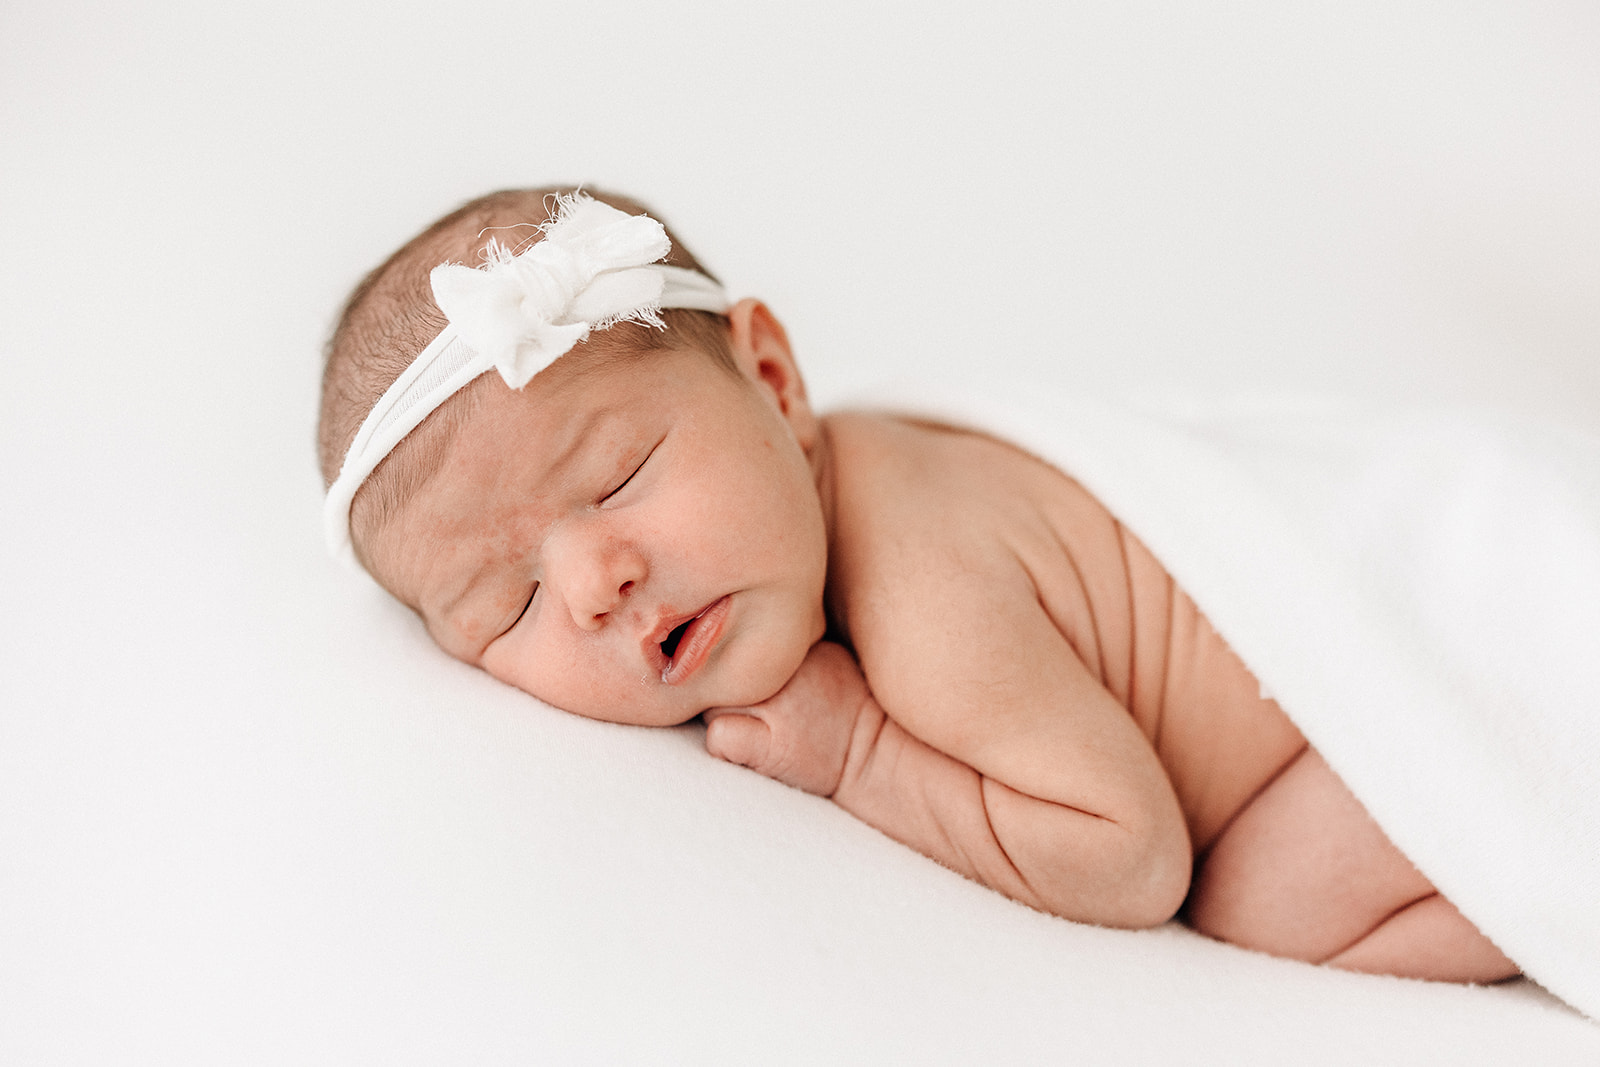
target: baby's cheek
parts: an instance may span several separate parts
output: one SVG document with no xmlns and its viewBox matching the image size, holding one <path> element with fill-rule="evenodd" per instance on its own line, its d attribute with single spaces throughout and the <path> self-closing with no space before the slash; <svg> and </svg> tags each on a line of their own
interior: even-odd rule
<svg viewBox="0 0 1600 1067">
<path fill-rule="evenodd" d="M 734 671 L 733 686 L 728 699 L 720 702 L 720 706 L 748 707 L 766 702 L 779 693 L 799 669 L 812 645 L 822 636 L 823 627 L 801 622 L 785 627 L 765 640 L 749 642 L 753 647 L 744 650 Z"/>
<path fill-rule="evenodd" d="M 597 685 L 604 677 L 601 672 L 580 663 L 569 651 L 541 645 L 520 635 L 514 635 L 497 642 L 483 656 L 481 666 L 490 675 L 558 709 L 593 718 L 610 718 L 600 712 L 622 706 L 624 693 L 636 696 L 636 690 L 613 686 L 608 693 Z"/>
</svg>

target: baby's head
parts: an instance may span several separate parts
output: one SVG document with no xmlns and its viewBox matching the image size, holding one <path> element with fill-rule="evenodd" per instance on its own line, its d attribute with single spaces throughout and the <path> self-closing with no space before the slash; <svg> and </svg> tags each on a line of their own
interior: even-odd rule
<svg viewBox="0 0 1600 1067">
<path fill-rule="evenodd" d="M 659 272 L 648 225 L 553 189 L 493 193 L 439 220 L 379 267 L 353 293 L 329 344 L 318 440 L 334 542 L 347 535 L 357 558 L 383 586 L 418 612 L 441 648 L 553 704 L 591 717 L 646 724 L 681 723 L 708 707 L 752 705 L 777 692 L 821 635 L 828 532 L 817 480 L 823 442 L 782 328 L 764 306 L 748 299 L 728 307 L 715 283 L 675 239 Z M 631 217 L 644 208 L 621 197 L 592 194 Z M 651 323 L 650 291 L 663 286 L 659 327 Z M 487 270 L 430 271 L 445 263 L 490 263 Z M 405 394 L 413 363 L 428 370 Z M 562 204 L 564 224 L 547 227 Z"/>
</svg>

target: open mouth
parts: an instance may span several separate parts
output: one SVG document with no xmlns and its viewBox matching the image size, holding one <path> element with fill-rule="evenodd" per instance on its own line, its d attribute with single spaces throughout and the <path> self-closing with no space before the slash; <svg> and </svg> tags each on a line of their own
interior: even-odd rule
<svg viewBox="0 0 1600 1067">
<path fill-rule="evenodd" d="M 732 603 L 731 595 L 725 595 L 697 614 L 673 626 L 657 644 L 662 657 L 661 676 L 663 682 L 669 685 L 680 684 L 695 674 L 707 660 L 713 648 L 720 642 Z"/>
<path fill-rule="evenodd" d="M 659 646 L 665 657 L 670 661 L 675 654 L 679 644 L 690 626 L 697 617 L 692 617 L 671 630 Z"/>
</svg>

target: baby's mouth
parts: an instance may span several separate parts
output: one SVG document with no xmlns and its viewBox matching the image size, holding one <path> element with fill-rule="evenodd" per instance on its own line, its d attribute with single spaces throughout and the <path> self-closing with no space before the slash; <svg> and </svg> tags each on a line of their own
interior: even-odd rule
<svg viewBox="0 0 1600 1067">
<path fill-rule="evenodd" d="M 665 639 L 659 643 L 659 647 L 666 658 L 670 661 L 674 655 L 680 642 L 690 626 L 697 616 L 686 620 L 670 631 Z"/>
<path fill-rule="evenodd" d="M 685 682 L 705 664 L 713 649 L 720 641 L 732 604 L 731 595 L 725 595 L 693 616 L 683 620 L 666 632 L 663 638 L 656 643 L 661 656 L 661 681 L 669 686 Z"/>
</svg>

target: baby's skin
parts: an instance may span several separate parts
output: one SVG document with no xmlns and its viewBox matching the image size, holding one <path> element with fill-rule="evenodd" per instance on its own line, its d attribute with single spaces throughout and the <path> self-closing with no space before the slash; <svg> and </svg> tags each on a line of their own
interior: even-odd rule
<svg viewBox="0 0 1600 1067">
<path fill-rule="evenodd" d="M 562 358 L 517 393 L 488 375 L 477 384 L 476 407 L 437 471 L 363 547 L 375 576 L 417 611 L 445 650 L 561 708 L 611 721 L 670 726 L 704 715 L 710 753 L 823 797 L 946 866 L 1029 905 L 1074 920 L 1132 928 L 1159 924 L 1179 913 L 1200 932 L 1269 953 L 1371 972 L 1486 982 L 1517 971 L 1399 852 L 1146 548 L 1075 481 L 1030 455 L 982 434 L 879 413 L 813 414 L 782 327 L 761 303 L 744 300 L 729 313 L 736 375 L 700 352 L 675 350 L 639 359 Z"/>
</svg>

